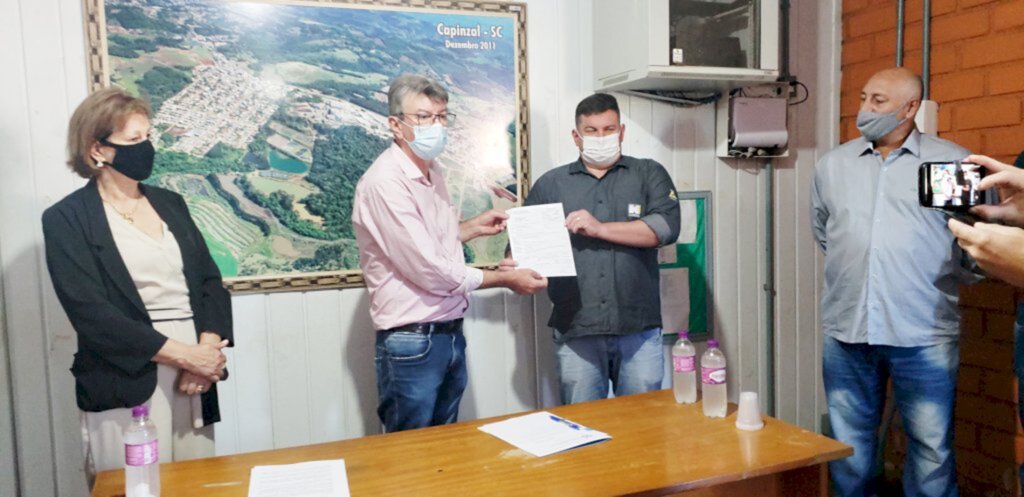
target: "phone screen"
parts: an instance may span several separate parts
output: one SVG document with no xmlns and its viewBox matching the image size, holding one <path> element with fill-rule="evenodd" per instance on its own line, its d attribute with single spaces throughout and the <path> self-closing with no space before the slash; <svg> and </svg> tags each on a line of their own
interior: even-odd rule
<svg viewBox="0 0 1024 497">
<path fill-rule="evenodd" d="M 984 197 L 983 192 L 978 186 L 984 174 L 984 168 L 978 164 L 955 162 L 936 162 L 923 164 L 921 172 L 926 174 L 924 185 L 928 190 L 922 198 L 922 205 L 935 208 L 955 210 L 959 210 L 984 203 Z"/>
</svg>

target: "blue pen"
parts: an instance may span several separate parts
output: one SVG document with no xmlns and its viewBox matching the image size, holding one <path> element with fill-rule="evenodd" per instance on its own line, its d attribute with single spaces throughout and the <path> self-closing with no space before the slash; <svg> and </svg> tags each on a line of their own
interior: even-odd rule
<svg viewBox="0 0 1024 497">
<path fill-rule="evenodd" d="M 564 424 L 575 430 L 588 430 L 588 428 L 583 427 L 577 424 L 560 417 L 554 415 L 550 415 L 550 418 L 554 421 Z"/>
</svg>

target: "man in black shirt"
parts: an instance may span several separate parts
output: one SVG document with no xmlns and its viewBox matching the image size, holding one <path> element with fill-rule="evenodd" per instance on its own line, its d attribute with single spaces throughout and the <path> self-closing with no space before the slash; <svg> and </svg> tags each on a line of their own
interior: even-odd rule
<svg viewBox="0 0 1024 497">
<path fill-rule="evenodd" d="M 571 237 L 577 274 L 576 278 L 551 278 L 548 291 L 555 308 L 548 323 L 554 331 L 563 404 L 607 398 L 610 381 L 617 396 L 661 389 L 664 365 L 662 344 L 657 247 L 676 242 L 680 228 L 680 210 L 673 182 L 666 170 L 655 161 L 620 155 L 624 131 L 616 100 L 611 95 L 598 93 L 581 100 L 576 109 L 576 127 L 571 133 L 581 155 L 578 160 L 545 173 L 531 189 L 525 205 L 562 203 Z"/>
</svg>

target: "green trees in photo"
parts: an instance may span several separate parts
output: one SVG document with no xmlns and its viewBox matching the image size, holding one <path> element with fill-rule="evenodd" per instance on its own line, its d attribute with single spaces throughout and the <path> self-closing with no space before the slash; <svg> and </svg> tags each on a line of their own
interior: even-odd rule
<svg viewBox="0 0 1024 497">
<path fill-rule="evenodd" d="M 351 222 L 351 208 L 354 198 L 354 191 L 359 179 L 376 158 L 388 145 L 388 141 L 368 133 L 363 128 L 352 126 L 345 126 L 332 130 L 324 129 L 313 150 L 313 164 L 306 179 L 322 190 L 307 197 L 304 202 L 309 212 L 324 219 L 324 230 L 336 238 L 354 238 Z"/>
<path fill-rule="evenodd" d="M 154 115 L 158 112 L 164 101 L 176 94 L 193 81 L 191 73 L 183 70 L 162 66 L 156 66 L 145 73 L 138 83 L 140 93 L 148 98 Z"/>
</svg>

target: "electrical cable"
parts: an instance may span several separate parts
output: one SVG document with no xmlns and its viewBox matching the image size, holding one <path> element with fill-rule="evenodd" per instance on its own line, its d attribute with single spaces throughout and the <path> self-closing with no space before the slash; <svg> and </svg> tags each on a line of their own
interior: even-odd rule
<svg viewBox="0 0 1024 497">
<path fill-rule="evenodd" d="M 664 90 L 628 90 L 623 92 L 630 95 L 661 101 L 680 106 L 691 107 L 714 103 L 720 99 L 722 95 L 719 91 L 702 95 L 693 95 L 685 92 Z"/>
<path fill-rule="evenodd" d="M 797 105 L 801 104 L 805 102 L 809 99 L 810 93 L 808 87 L 803 83 L 798 80 L 794 80 L 791 84 L 793 86 L 801 86 L 804 90 L 805 94 L 803 99 L 789 104 L 791 106 Z"/>
</svg>

